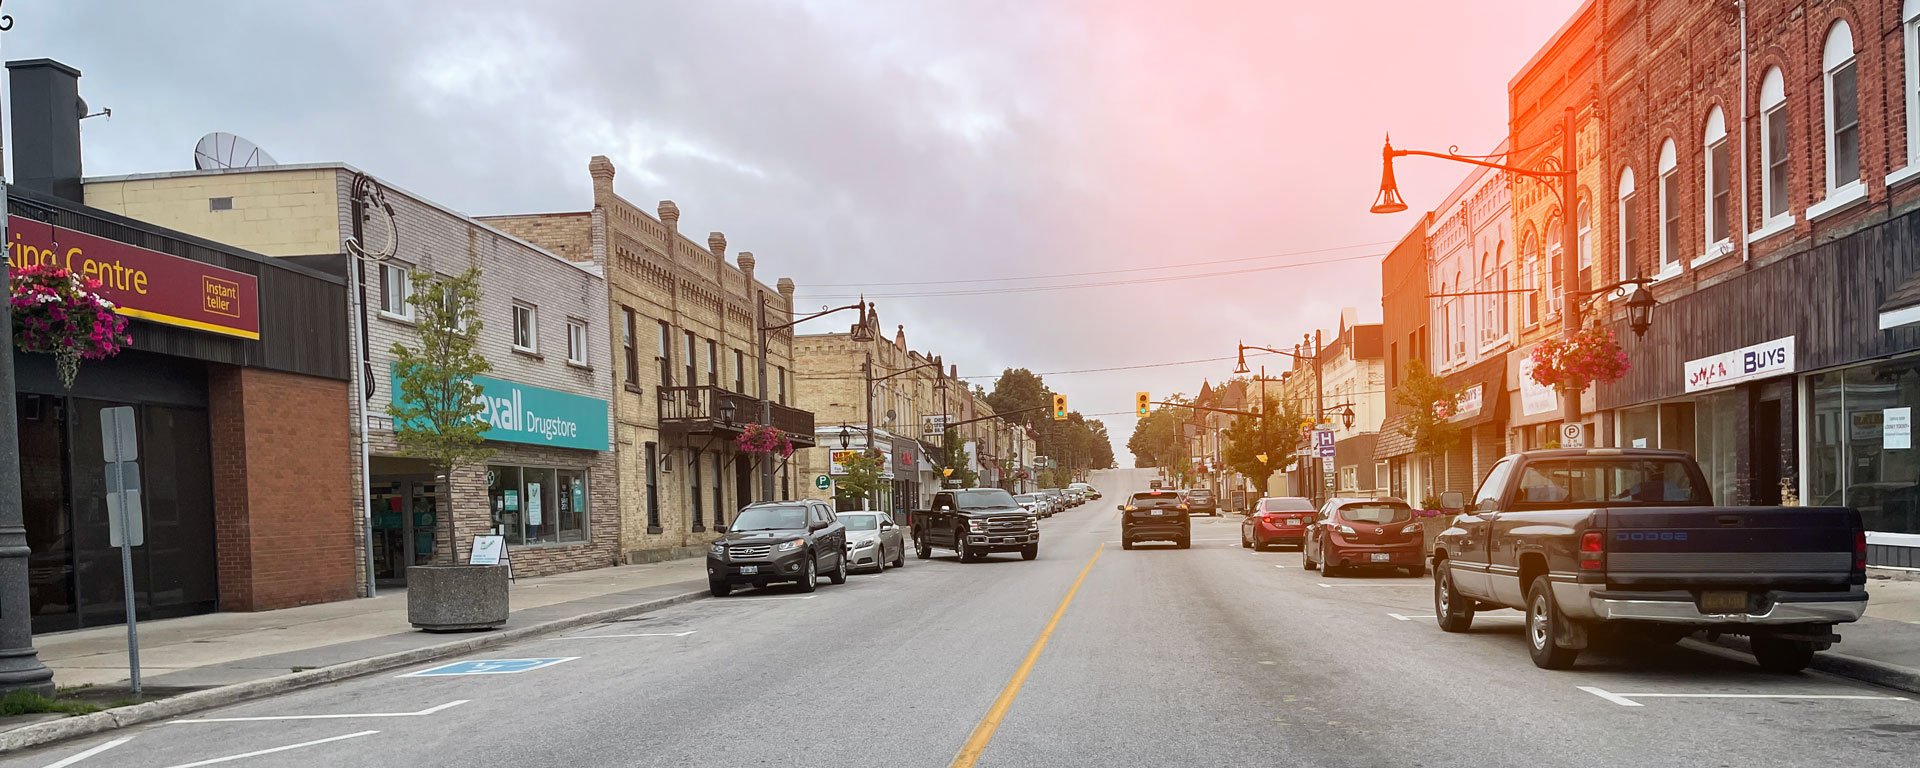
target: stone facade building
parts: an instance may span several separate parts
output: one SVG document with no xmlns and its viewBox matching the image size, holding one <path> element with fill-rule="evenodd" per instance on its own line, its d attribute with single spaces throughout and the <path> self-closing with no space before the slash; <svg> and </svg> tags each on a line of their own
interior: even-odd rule
<svg viewBox="0 0 1920 768">
<path fill-rule="evenodd" d="M 791 317 L 794 283 L 783 277 L 774 288 L 756 280 L 756 257 L 744 250 L 729 264 L 725 235 L 713 231 L 703 245 L 679 232 L 680 210 L 673 201 L 661 201 L 653 215 L 614 192 L 615 167 L 605 156 L 594 156 L 588 166 L 593 202 L 590 211 L 485 217 L 484 222 L 573 259 L 594 265 L 607 275 L 602 293 L 612 352 L 608 367 L 615 414 L 614 434 L 621 481 L 618 509 L 619 554 L 627 563 L 698 555 L 740 508 L 756 500 L 796 498 L 806 478 L 782 457 L 738 450 L 735 440 L 759 415 L 758 329 L 762 314 L 769 325 L 785 324 Z M 793 406 L 797 393 L 793 372 L 794 338 L 791 328 L 769 332 L 765 391 L 772 404 L 773 423 L 799 448 L 813 444 L 813 415 Z M 762 464 L 773 467 L 772 494 L 761 488 Z"/>
</svg>

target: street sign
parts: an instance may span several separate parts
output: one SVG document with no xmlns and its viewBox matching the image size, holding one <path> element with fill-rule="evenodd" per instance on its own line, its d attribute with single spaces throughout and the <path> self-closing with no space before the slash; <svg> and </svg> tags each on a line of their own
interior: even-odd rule
<svg viewBox="0 0 1920 768">
<path fill-rule="evenodd" d="M 814 481 L 817 489 L 826 490 L 831 487 L 832 481 L 829 475 L 823 474 L 817 476 Z"/>
<path fill-rule="evenodd" d="M 1578 423 L 1567 423 L 1560 426 L 1560 442 L 1562 448 L 1580 448 L 1585 447 L 1583 424 Z"/>
<path fill-rule="evenodd" d="M 949 415 L 928 415 L 923 418 L 923 437 L 931 437 L 944 435 L 945 426 L 950 419 Z"/>
<path fill-rule="evenodd" d="M 120 549 L 123 581 L 123 602 L 126 614 L 131 692 L 138 699 L 142 690 L 140 671 L 131 547 L 143 545 L 144 539 L 139 487 L 138 446 L 134 412 L 131 406 L 104 407 L 100 412 L 110 544 Z"/>
<path fill-rule="evenodd" d="M 1336 456 L 1336 444 L 1334 431 L 1326 429 L 1315 430 L 1314 437 L 1314 442 L 1316 453 L 1320 458 L 1331 459 Z"/>
</svg>

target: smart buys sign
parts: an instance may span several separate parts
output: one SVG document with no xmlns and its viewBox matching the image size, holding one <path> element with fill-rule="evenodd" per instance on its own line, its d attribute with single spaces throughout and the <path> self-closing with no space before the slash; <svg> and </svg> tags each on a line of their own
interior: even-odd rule
<svg viewBox="0 0 1920 768">
<path fill-rule="evenodd" d="M 7 262 L 15 269 L 36 265 L 62 268 L 101 282 L 100 295 L 114 303 L 119 314 L 159 323 L 254 340 L 259 339 L 258 292 L 255 276 L 18 216 L 8 216 Z"/>
<path fill-rule="evenodd" d="M 1746 381 L 1793 373 L 1795 369 L 1795 338 L 1791 336 L 1691 361 L 1685 363 L 1685 391 L 1689 393 L 1718 388 Z"/>
<path fill-rule="evenodd" d="M 473 376 L 472 381 L 481 388 L 480 401 L 484 410 L 476 417 L 490 427 L 481 435 L 490 440 L 599 451 L 609 450 L 608 416 L 609 403 L 605 400 L 481 376 Z M 399 376 L 390 375 L 394 394 L 400 393 Z"/>
</svg>

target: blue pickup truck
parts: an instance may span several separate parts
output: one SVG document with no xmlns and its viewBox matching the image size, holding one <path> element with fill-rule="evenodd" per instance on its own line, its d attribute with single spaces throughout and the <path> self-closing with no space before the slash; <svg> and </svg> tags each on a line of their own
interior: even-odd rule
<svg viewBox="0 0 1920 768">
<path fill-rule="evenodd" d="M 1759 665 L 1772 671 L 1797 672 L 1838 639 L 1836 624 L 1857 621 L 1865 611 L 1865 538 L 1859 513 L 1843 507 L 1717 507 L 1694 460 L 1684 452 L 1638 449 L 1562 449 L 1525 452 L 1502 458 L 1489 472 L 1469 505 L 1438 537 L 1432 557 L 1435 613 L 1441 630 L 1460 633 L 1470 627 L 1476 610 L 1511 608 L 1525 611 L 1530 654 L 1535 665 L 1555 670 L 1570 667 L 1595 633 L 1611 633 L 1642 642 L 1671 643 L 1699 630 L 1747 636 Z"/>
</svg>

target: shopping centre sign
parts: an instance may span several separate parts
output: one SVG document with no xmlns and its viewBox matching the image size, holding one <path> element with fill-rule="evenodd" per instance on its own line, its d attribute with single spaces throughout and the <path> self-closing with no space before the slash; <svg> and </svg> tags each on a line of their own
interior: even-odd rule
<svg viewBox="0 0 1920 768">
<path fill-rule="evenodd" d="M 1790 336 L 1691 361 L 1685 363 L 1685 391 L 1689 393 L 1718 388 L 1752 380 L 1793 373 L 1795 369 L 1795 337 Z"/>
<path fill-rule="evenodd" d="M 153 322 L 249 339 L 259 339 L 258 290 L 255 276 L 18 216 L 8 216 L 8 264 L 15 269 L 36 265 L 62 268 L 100 282 L 99 294 L 114 303 L 119 314 Z"/>
</svg>

